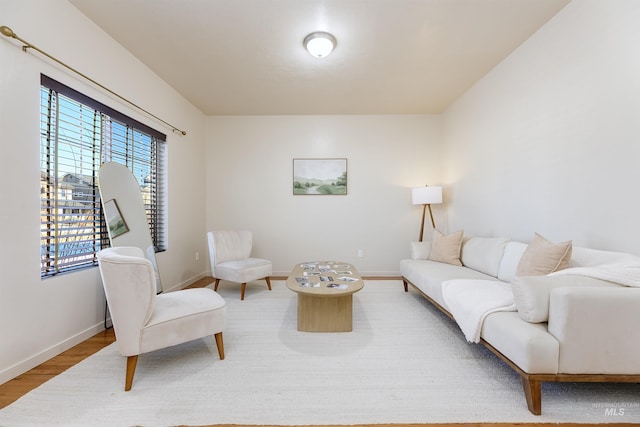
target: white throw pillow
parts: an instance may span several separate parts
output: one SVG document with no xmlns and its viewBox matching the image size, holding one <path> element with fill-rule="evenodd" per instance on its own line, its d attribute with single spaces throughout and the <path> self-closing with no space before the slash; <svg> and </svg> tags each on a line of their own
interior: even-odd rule
<svg viewBox="0 0 640 427">
<path fill-rule="evenodd" d="M 563 287 L 619 287 L 620 285 L 605 281 L 585 276 L 572 275 L 566 274 L 567 275 L 537 276 L 524 276 L 516 277 L 511 283 L 512 291 L 519 316 L 524 320 L 531 323 L 539 323 L 548 321 L 549 315 L 549 306 L 550 294 L 553 289 Z"/>
<path fill-rule="evenodd" d="M 428 260 L 429 258 L 431 247 L 431 242 L 411 242 L 411 259 L 418 260 Z"/>
<path fill-rule="evenodd" d="M 516 276 L 516 271 L 523 254 L 527 247 L 527 244 L 515 241 L 509 241 L 505 248 L 503 257 L 500 263 L 497 277 L 501 280 L 507 282 L 511 282 Z"/>
</svg>

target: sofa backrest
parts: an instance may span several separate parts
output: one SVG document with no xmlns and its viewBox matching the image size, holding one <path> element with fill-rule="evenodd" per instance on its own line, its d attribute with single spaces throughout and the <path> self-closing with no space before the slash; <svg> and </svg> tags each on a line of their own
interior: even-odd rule
<svg viewBox="0 0 640 427">
<path fill-rule="evenodd" d="M 464 240 L 461 253 L 461 260 L 463 265 L 474 270 L 487 274 L 494 277 L 498 277 L 499 269 L 509 239 L 497 237 L 471 237 Z"/>
<path fill-rule="evenodd" d="M 509 241 L 506 246 L 504 252 L 499 268 L 497 276 L 501 281 L 510 282 L 516 277 L 516 271 L 521 258 L 527 247 L 526 243 L 514 241 Z"/>
</svg>

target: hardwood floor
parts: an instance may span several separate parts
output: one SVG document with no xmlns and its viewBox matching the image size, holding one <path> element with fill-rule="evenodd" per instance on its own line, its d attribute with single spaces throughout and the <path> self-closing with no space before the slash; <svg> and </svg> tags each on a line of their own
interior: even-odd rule
<svg viewBox="0 0 640 427">
<path fill-rule="evenodd" d="M 101 332 L 55 357 L 25 373 L 1 385 L 0 386 L 0 409 L 10 404 L 31 390 L 39 386 L 48 380 L 59 374 L 115 341 L 115 335 L 112 328 Z"/>
<path fill-rule="evenodd" d="M 31 370 L 0 386 L 0 409 L 9 405 L 28 392 L 71 367 L 115 341 L 114 330 L 110 328 L 94 336 Z M 487 427 L 505 427 L 514 425 L 514 423 L 469 423 L 465 424 L 402 424 L 401 427 L 421 427 L 425 426 L 432 427 Z M 519 423 L 515 425 L 524 427 L 537 427 L 546 425 L 561 426 L 585 426 L 589 424 L 563 424 Z M 212 282 L 211 277 L 205 277 L 188 287 L 204 287 Z M 398 427 L 398 424 L 377 424 L 375 425 L 367 425 L 367 427 Z M 628 423 L 605 424 L 609 427 L 619 427 L 633 425 Z M 236 425 L 217 424 L 216 427 L 231 427 Z M 123 366 L 123 377 L 124 375 L 124 364 Z"/>
</svg>

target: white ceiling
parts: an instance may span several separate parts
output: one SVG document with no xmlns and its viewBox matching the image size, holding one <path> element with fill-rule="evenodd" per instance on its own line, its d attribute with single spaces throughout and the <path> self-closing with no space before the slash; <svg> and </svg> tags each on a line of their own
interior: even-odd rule
<svg viewBox="0 0 640 427">
<path fill-rule="evenodd" d="M 207 115 L 326 114 L 417 114 L 441 112 L 566 5 L 571 0 L 108 0 L 68 0 L 76 7 Z M 303 49 L 302 40 L 312 31 L 328 31 L 337 38 L 337 48 L 326 59 L 315 59 Z"/>
</svg>

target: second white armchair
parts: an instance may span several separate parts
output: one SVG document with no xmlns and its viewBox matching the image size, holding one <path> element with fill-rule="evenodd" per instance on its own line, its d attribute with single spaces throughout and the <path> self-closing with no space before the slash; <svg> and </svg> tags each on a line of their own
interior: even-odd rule
<svg viewBox="0 0 640 427">
<path fill-rule="evenodd" d="M 269 290 L 271 290 L 270 277 L 272 273 L 272 264 L 269 260 L 251 257 L 252 245 L 252 232 L 245 230 L 222 230 L 220 231 L 211 231 L 207 233 L 210 261 L 212 274 L 215 279 L 214 289 L 217 291 L 220 280 L 225 280 L 241 284 L 241 300 L 244 300 L 247 282 L 265 278 Z"/>
</svg>

